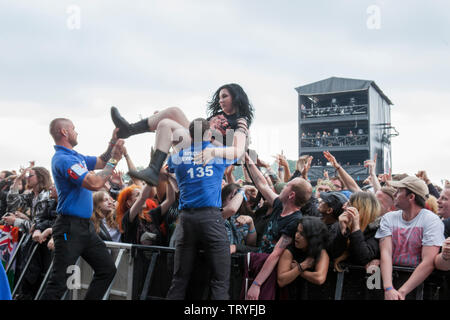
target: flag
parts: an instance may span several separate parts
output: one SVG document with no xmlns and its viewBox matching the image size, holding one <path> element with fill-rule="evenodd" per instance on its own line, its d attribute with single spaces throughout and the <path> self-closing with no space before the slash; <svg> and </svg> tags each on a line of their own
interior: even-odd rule
<svg viewBox="0 0 450 320">
<path fill-rule="evenodd" d="M 17 247 L 19 236 L 19 228 L 6 225 L 0 225 L 0 261 L 4 267 L 6 269 L 9 264 L 14 253 Z M 15 263 L 9 270 L 7 276 L 12 286 L 14 279 Z"/>
</svg>

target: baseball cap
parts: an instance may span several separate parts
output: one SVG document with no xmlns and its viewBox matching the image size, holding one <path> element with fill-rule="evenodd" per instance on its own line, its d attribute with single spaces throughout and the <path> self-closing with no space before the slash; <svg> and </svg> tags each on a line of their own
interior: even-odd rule
<svg viewBox="0 0 450 320">
<path fill-rule="evenodd" d="M 320 193 L 320 197 L 329 207 L 333 209 L 333 215 L 336 217 L 340 215 L 343 211 L 342 206 L 349 200 L 342 193 L 333 191 L 331 192 L 322 192 Z"/>
<path fill-rule="evenodd" d="M 392 187 L 399 188 L 405 188 L 420 196 L 425 200 L 428 198 L 429 191 L 427 186 L 425 182 L 421 179 L 417 177 L 413 176 L 408 176 L 399 181 L 389 181 L 389 183 Z"/>
</svg>

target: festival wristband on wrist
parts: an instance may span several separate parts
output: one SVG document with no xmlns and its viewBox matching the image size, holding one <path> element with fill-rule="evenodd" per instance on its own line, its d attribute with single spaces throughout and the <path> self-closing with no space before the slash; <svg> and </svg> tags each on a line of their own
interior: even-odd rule
<svg viewBox="0 0 450 320">
<path fill-rule="evenodd" d="M 247 201 L 247 198 L 245 194 L 245 191 L 241 189 L 239 189 L 238 193 L 240 193 L 243 197 L 244 200 Z"/>
<path fill-rule="evenodd" d="M 259 287 L 262 285 L 260 284 L 259 284 L 255 279 L 252 284 Z"/>
<path fill-rule="evenodd" d="M 112 158 L 110 158 L 106 164 L 107 165 L 113 167 L 113 168 L 117 165 L 118 161 L 116 159 Z"/>
<path fill-rule="evenodd" d="M 384 291 L 387 292 L 394 289 L 391 285 L 390 287 L 385 288 Z"/>
<path fill-rule="evenodd" d="M 300 273 L 303 273 L 304 271 L 304 270 L 300 263 L 297 262 L 297 266 Z"/>
</svg>

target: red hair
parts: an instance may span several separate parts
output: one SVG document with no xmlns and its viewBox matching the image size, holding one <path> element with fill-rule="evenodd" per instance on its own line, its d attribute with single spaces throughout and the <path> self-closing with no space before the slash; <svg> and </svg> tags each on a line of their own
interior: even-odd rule
<svg viewBox="0 0 450 320">
<path fill-rule="evenodd" d="M 138 189 L 140 189 L 140 187 L 136 185 L 132 185 L 128 187 L 127 187 L 120 192 L 117 198 L 116 213 L 116 221 L 119 227 L 120 232 L 123 233 L 122 222 L 123 217 L 126 212 L 130 209 L 129 204 L 128 206 L 127 201 L 131 198 L 133 190 Z"/>
</svg>

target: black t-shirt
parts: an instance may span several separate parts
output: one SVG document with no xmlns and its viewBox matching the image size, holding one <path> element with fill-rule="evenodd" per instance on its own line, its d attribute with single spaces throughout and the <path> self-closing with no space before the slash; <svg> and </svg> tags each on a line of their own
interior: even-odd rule
<svg viewBox="0 0 450 320">
<path fill-rule="evenodd" d="M 443 220 L 444 226 L 445 226 L 444 233 L 445 238 L 446 238 L 450 237 L 450 218 L 448 218 Z"/>
<path fill-rule="evenodd" d="M 140 244 L 139 240 L 141 236 L 142 230 L 145 229 L 145 224 L 152 224 L 158 228 L 161 217 L 161 206 L 158 207 L 150 211 L 149 213 L 152 218 L 159 221 L 155 221 L 149 222 L 141 220 L 137 214 L 135 218 L 131 223 L 130 220 L 130 210 L 127 210 L 122 219 L 122 226 L 123 232 L 121 237 L 121 241 L 125 243 Z"/>
<path fill-rule="evenodd" d="M 283 208 L 283 206 L 279 198 L 275 198 L 273 205 L 273 211 L 270 219 L 267 225 L 261 241 L 260 248 L 260 252 L 267 253 L 271 253 L 273 250 L 276 244 L 283 234 L 293 239 L 295 236 L 299 219 L 302 217 L 302 213 L 299 211 L 294 212 L 287 216 L 282 217 L 281 215 Z"/>
<path fill-rule="evenodd" d="M 220 111 L 217 115 L 212 116 L 207 119 L 210 123 L 211 128 L 213 132 L 213 139 L 218 139 L 223 145 L 228 144 L 226 145 L 231 145 L 233 141 L 233 137 L 234 133 L 239 127 L 239 122 L 245 122 L 246 126 L 248 126 L 247 121 L 243 117 L 238 118 L 237 113 L 231 114 L 233 115 L 228 115 Z M 220 139 L 220 135 L 222 135 L 222 139 Z"/>
<path fill-rule="evenodd" d="M 287 248 L 291 253 L 293 257 L 293 261 L 294 260 L 299 263 L 303 262 L 308 256 L 307 256 L 306 252 L 300 249 L 296 248 L 294 242 L 287 247 Z"/>
</svg>

